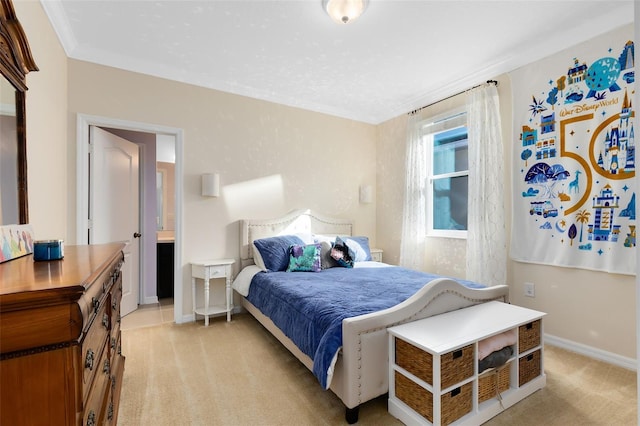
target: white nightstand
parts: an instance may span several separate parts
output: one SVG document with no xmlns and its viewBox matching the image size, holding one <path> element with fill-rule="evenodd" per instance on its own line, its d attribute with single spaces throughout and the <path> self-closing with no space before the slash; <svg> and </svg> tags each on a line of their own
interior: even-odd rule
<svg viewBox="0 0 640 426">
<path fill-rule="evenodd" d="M 370 250 L 372 261 L 382 262 L 383 251 L 382 249 L 372 248 Z"/>
<path fill-rule="evenodd" d="M 205 319 L 205 326 L 209 326 L 209 316 L 212 315 L 226 312 L 227 316 L 227 322 L 231 320 L 232 301 L 231 280 L 231 266 L 235 261 L 232 259 L 215 259 L 213 260 L 204 260 L 191 262 L 192 276 L 192 292 L 194 315 L 203 315 Z M 220 278 L 226 278 L 225 290 L 226 295 L 224 304 L 215 304 L 209 305 L 209 283 L 210 279 L 217 279 Z M 198 307 L 196 303 L 196 283 L 197 279 L 202 279 L 204 283 L 204 306 Z"/>
</svg>

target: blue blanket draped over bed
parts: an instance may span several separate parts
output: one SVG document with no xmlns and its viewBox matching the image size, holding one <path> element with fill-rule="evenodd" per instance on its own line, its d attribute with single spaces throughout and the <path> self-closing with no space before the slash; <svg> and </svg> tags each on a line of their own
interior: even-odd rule
<svg viewBox="0 0 640 426">
<path fill-rule="evenodd" d="M 313 372 L 325 389 L 329 386 L 327 374 L 336 353 L 342 346 L 342 323 L 343 319 L 389 308 L 407 299 L 431 280 L 443 277 L 398 267 L 360 267 L 351 269 L 341 268 L 332 268 L 317 272 L 261 272 L 255 275 L 251 283 L 247 299 L 263 313 L 271 319 L 278 328 L 297 345 L 299 349 L 313 360 Z M 473 288 L 483 288 L 484 286 L 464 280 L 456 280 L 464 285 Z"/>
</svg>

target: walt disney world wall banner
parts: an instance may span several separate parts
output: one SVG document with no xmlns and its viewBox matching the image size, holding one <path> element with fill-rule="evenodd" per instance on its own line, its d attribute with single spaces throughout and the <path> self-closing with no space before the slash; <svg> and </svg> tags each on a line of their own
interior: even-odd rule
<svg viewBox="0 0 640 426">
<path fill-rule="evenodd" d="M 511 74 L 514 106 L 513 185 L 513 225 L 511 237 L 511 257 L 518 261 L 579 268 L 625 274 L 635 274 L 636 218 L 635 150 L 634 127 L 635 106 L 633 102 L 635 90 L 633 26 L 626 26 L 515 71 Z"/>
</svg>

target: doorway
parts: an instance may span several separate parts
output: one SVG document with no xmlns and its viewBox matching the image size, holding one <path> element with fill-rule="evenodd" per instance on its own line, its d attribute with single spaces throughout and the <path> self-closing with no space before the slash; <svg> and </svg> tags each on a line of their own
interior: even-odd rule
<svg viewBox="0 0 640 426">
<path fill-rule="evenodd" d="M 106 128 L 115 134 L 125 134 L 129 132 L 133 134 L 137 132 L 170 137 L 175 141 L 174 153 L 175 157 L 175 213 L 174 220 L 175 224 L 174 237 L 175 252 L 173 260 L 173 274 L 174 322 L 183 323 L 183 304 L 181 268 L 182 260 L 182 205 L 183 159 L 182 155 L 183 145 L 183 133 L 182 129 L 81 114 L 77 114 L 77 122 L 77 244 L 86 244 L 86 237 L 89 224 L 88 197 L 91 183 L 89 177 L 89 135 L 91 126 Z M 156 274 L 144 273 L 152 268 L 155 272 L 155 247 L 157 223 L 157 218 L 145 213 L 145 186 L 143 183 L 140 200 L 141 213 L 140 218 L 141 232 L 143 236 L 150 235 L 143 244 L 142 254 L 140 258 L 141 276 L 139 289 L 141 304 L 158 302 L 154 279 L 152 284 L 144 276 Z M 140 169 L 149 172 L 151 176 L 155 176 L 156 162 L 144 155 L 145 145 L 141 144 L 141 154 Z M 155 177 L 151 185 L 155 189 Z"/>
</svg>

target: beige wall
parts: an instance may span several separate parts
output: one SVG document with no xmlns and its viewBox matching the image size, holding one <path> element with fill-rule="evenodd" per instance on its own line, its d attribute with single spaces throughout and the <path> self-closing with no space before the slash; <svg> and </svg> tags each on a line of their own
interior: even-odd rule
<svg viewBox="0 0 640 426">
<path fill-rule="evenodd" d="M 311 208 L 330 215 L 355 219 L 355 233 L 370 236 L 375 245 L 375 204 L 359 204 L 358 197 L 359 184 L 375 184 L 376 132 L 375 126 L 202 88 L 74 60 L 67 60 L 39 2 L 18 2 L 15 10 L 25 29 L 40 71 L 29 75 L 29 95 L 27 100 L 30 221 L 34 226 L 37 238 L 62 238 L 75 242 L 76 202 L 76 118 L 78 113 L 184 129 L 183 275 L 185 314 L 190 312 L 191 289 L 188 262 L 195 259 L 239 256 L 239 219 L 275 217 L 295 208 Z M 215 199 L 200 197 L 200 174 L 215 171 L 221 175 L 222 197 Z"/>
<path fill-rule="evenodd" d="M 555 342 L 571 346 L 575 343 L 588 346 L 587 352 L 605 351 L 625 358 L 622 363 L 636 358 L 636 322 L 635 277 L 576 269 L 522 263 L 508 260 L 507 282 L 510 286 L 510 298 L 512 303 L 549 313 L 545 320 L 545 333 L 558 338 Z M 378 245 L 385 250 L 385 259 L 392 262 L 398 262 L 400 246 L 405 143 L 407 116 L 401 116 L 378 125 L 378 192 L 377 197 Z M 439 238 L 429 238 L 425 263 L 430 271 L 440 274 L 465 278 L 466 240 Z M 505 182 L 506 228 L 509 241 L 511 229 L 512 182 L 511 171 L 512 145 L 519 138 L 513 132 L 511 83 L 507 74 L 498 77 L 503 134 L 505 169 Z M 464 95 L 459 95 L 446 101 L 438 103 L 422 111 L 421 116 L 427 118 L 464 104 Z M 523 297 L 523 282 L 532 282 L 536 285 L 535 298 Z"/>
<path fill-rule="evenodd" d="M 15 10 L 27 36 L 31 50 L 39 71 L 28 73 L 27 78 L 28 91 L 26 97 L 28 185 L 29 217 L 37 239 L 68 239 L 69 222 L 67 218 L 68 206 L 66 202 L 69 189 L 68 170 L 75 168 L 75 158 L 70 157 L 66 147 L 68 141 L 67 118 L 67 58 L 39 2 L 33 1 L 14 2 Z"/>
<path fill-rule="evenodd" d="M 38 238 L 60 238 L 75 240 L 76 114 L 80 113 L 184 129 L 184 228 L 183 273 L 185 313 L 190 312 L 190 289 L 187 262 L 196 257 L 238 257 L 238 219 L 245 217 L 272 217 L 294 208 L 309 207 L 329 214 L 356 219 L 356 233 L 370 235 L 374 245 L 384 249 L 385 260 L 397 263 L 401 228 L 406 115 L 374 126 L 78 61 L 67 60 L 39 2 L 15 2 L 16 11 L 26 31 L 39 71 L 28 75 L 27 119 L 30 218 Z M 548 312 L 544 331 L 556 337 L 635 359 L 635 290 L 633 277 L 520 263 L 509 261 L 508 277 L 513 302 Z M 435 272 L 464 277 L 464 242 L 438 239 L 430 242 L 429 263 Z M 499 76 L 506 164 L 510 164 L 512 135 L 511 92 L 508 76 Z M 221 175 L 223 195 L 217 199 L 205 199 L 200 196 L 200 173 L 217 172 Z M 358 204 L 358 186 L 363 183 L 374 184 L 377 190 L 375 204 Z M 464 102 L 463 95 L 438 104 L 422 114 L 434 114 Z M 511 223 L 510 171 L 507 166 L 505 176 L 508 230 Z M 536 283 L 536 299 L 522 297 L 522 285 L 526 280 Z"/>
<path fill-rule="evenodd" d="M 183 269 L 184 313 L 191 312 L 191 294 L 189 261 L 206 258 L 239 258 L 239 220 L 245 218 L 266 218 L 280 215 L 295 208 L 311 208 L 329 215 L 355 218 L 355 233 L 369 235 L 375 244 L 375 205 L 360 204 L 358 200 L 359 184 L 375 182 L 375 126 L 161 79 L 79 61 L 71 60 L 69 64 L 69 106 L 68 123 L 71 141 L 75 141 L 75 117 L 80 113 L 184 129 Z M 221 198 L 203 198 L 200 194 L 200 174 L 218 171 L 221 181 Z M 67 148 L 74 151 L 76 145 L 70 144 Z"/>
</svg>

